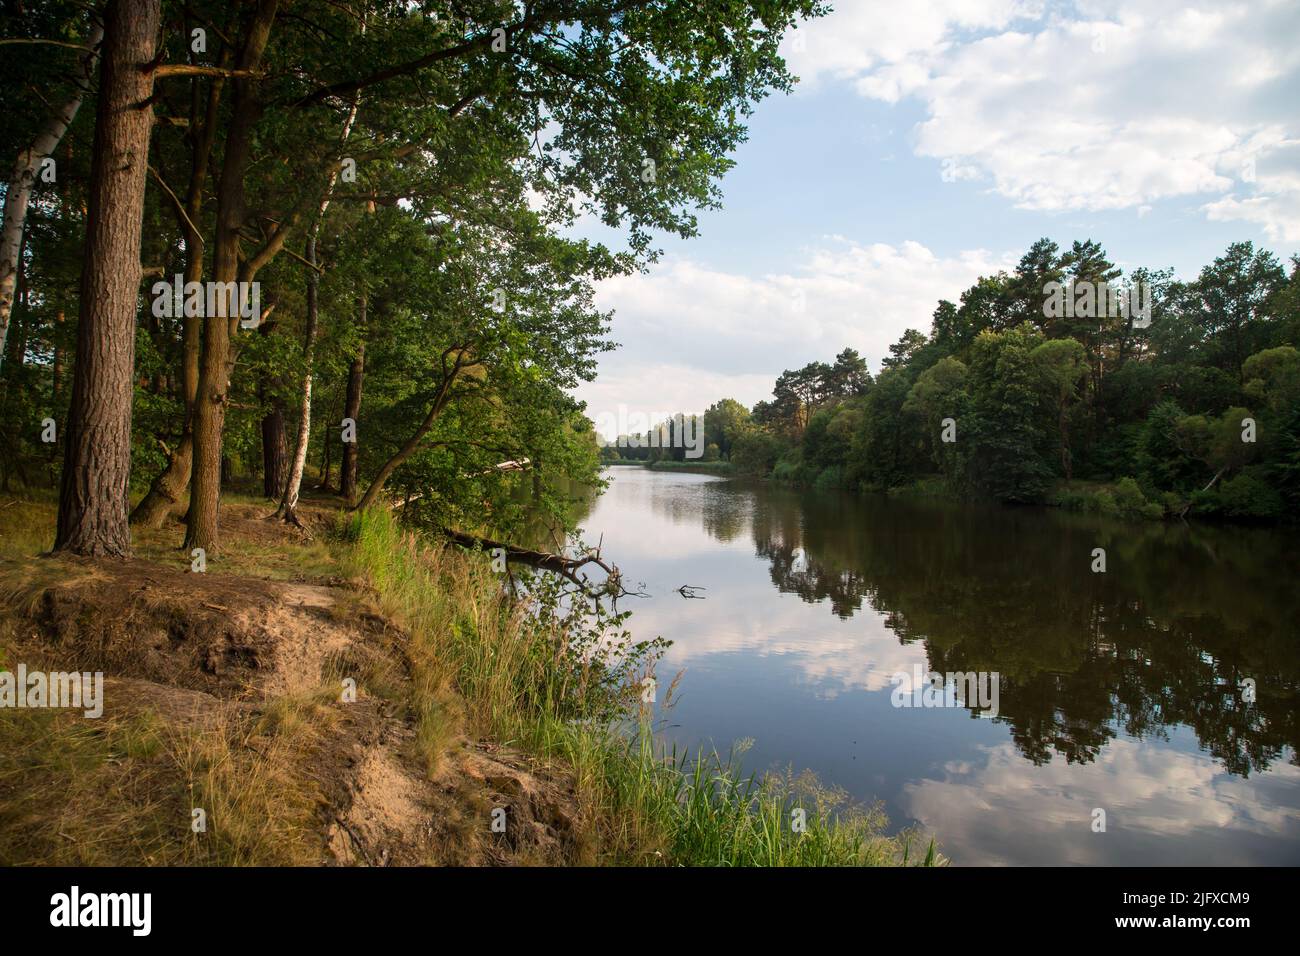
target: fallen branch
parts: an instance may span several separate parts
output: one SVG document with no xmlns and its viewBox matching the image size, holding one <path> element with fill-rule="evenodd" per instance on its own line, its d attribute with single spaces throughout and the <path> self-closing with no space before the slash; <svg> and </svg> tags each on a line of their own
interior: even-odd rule
<svg viewBox="0 0 1300 956">
<path fill-rule="evenodd" d="M 348 823 L 341 816 L 335 815 L 335 821 L 344 831 L 348 835 L 362 860 L 368 866 L 374 865 L 367 851 L 364 843 L 359 837 Z"/>
<path fill-rule="evenodd" d="M 558 574 L 571 582 L 589 597 L 610 596 L 616 598 L 623 596 L 645 596 L 637 592 L 627 591 L 622 585 L 620 572 L 617 566 L 606 563 L 601 556 L 599 550 L 590 551 L 577 558 L 569 558 L 561 554 L 527 549 L 449 529 L 443 529 L 443 534 L 458 545 L 473 550 L 504 553 L 506 560 Z M 606 581 L 598 588 L 593 590 L 591 581 L 577 572 L 589 565 L 594 565 L 606 572 Z"/>
<path fill-rule="evenodd" d="M 1218 470 L 1208 483 L 1198 492 L 1202 494 L 1210 490 L 1228 468 L 1225 467 Z M 1193 498 L 1189 497 L 1186 503 L 1178 515 L 1180 519 L 1185 518 L 1185 516 L 1190 509 L 1193 503 Z"/>
</svg>

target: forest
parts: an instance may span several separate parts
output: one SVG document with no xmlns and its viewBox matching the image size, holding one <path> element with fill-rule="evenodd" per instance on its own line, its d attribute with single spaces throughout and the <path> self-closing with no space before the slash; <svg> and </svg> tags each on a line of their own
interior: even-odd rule
<svg viewBox="0 0 1300 956">
<path fill-rule="evenodd" d="M 510 530 L 524 508 L 556 510 L 559 479 L 592 480 L 597 468 L 596 436 L 570 390 L 594 375 L 596 357 L 612 347 L 610 316 L 593 306 L 594 283 L 653 263 L 656 235 L 692 236 L 698 211 L 719 204 L 719 183 L 755 102 L 792 84 L 776 45 L 795 20 L 821 12 L 815 0 L 686 5 L 634 0 L 300 3 L 114 1 L 100 9 L 74 2 L 51 2 L 4 14 L 0 154 L 15 159 L 6 183 L 0 277 L 1 484 L 59 489 L 58 550 L 100 557 L 129 554 L 132 528 L 156 528 L 183 513 L 183 547 L 220 550 L 222 487 L 259 488 L 281 519 L 294 523 L 305 480 L 361 509 L 399 496 L 422 525 Z M 575 221 L 585 216 L 621 237 L 614 247 L 573 237 Z M 527 482 L 496 466 L 526 462 Z"/>
<path fill-rule="evenodd" d="M 1067 251 L 1045 237 L 1032 245 L 1012 272 L 981 278 L 954 302 L 939 301 L 928 335 L 909 328 L 890 349 L 875 377 L 855 349 L 780 374 L 770 399 L 749 409 L 731 398 L 718 401 L 703 413 L 705 461 L 729 461 L 736 472 L 821 488 L 892 490 L 984 497 L 1012 503 L 1047 503 L 1129 517 L 1195 514 L 1258 521 L 1294 520 L 1300 509 L 1300 260 L 1292 257 L 1289 273 L 1271 252 L 1236 242 L 1190 281 L 1178 281 L 1171 270 L 1138 269 L 1125 278 L 1095 241 L 1075 241 Z M 1114 309 L 1096 318 L 1054 308 L 1054 292 L 1108 287 L 1122 292 L 1142 287 L 1144 315 Z M 683 449 L 645 438 L 638 447 L 608 447 L 606 460 L 683 458 Z M 660 428 L 671 440 L 671 421 Z"/>
</svg>

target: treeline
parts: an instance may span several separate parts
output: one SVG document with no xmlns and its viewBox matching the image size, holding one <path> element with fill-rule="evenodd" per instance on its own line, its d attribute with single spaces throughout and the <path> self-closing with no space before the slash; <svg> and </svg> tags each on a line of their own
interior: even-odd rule
<svg viewBox="0 0 1300 956">
<path fill-rule="evenodd" d="M 704 414 L 715 426 L 709 440 L 741 472 L 819 487 L 884 490 L 914 485 L 1011 502 L 1050 502 L 1076 508 L 1145 516 L 1194 513 L 1263 520 L 1293 519 L 1300 511 L 1300 261 L 1292 259 L 1290 275 L 1270 252 L 1237 242 L 1191 281 L 1176 281 L 1171 271 L 1138 270 L 1125 279 L 1096 242 L 1076 242 L 1066 251 L 1045 238 L 1032 246 L 1013 273 L 981 278 L 955 302 L 940 301 L 928 335 L 910 328 L 892 347 L 874 378 L 851 349 L 830 364 L 816 362 L 779 376 L 771 399 L 747 410 L 732 400 L 719 401 Z M 1147 298 L 1139 310 L 1072 307 L 1107 286 L 1118 292 L 1141 289 Z"/>
<path fill-rule="evenodd" d="M 594 376 L 596 357 L 609 347 L 609 316 L 593 305 L 593 283 L 655 260 L 654 233 L 694 234 L 696 210 L 718 204 L 718 182 L 756 101 L 793 83 L 776 49 L 786 28 L 823 11 L 816 0 L 699 4 L 599 0 L 294 3 L 287 0 L 109 0 L 102 4 L 55 0 L 3 13 L 0 155 L 17 159 L 6 182 L 0 261 L 0 482 L 59 487 L 57 550 L 117 556 L 130 552 L 130 524 L 156 526 L 183 512 L 185 549 L 218 547 L 222 487 L 258 488 L 292 522 L 304 481 L 313 480 L 362 509 L 400 494 L 431 526 L 507 526 L 518 519 L 521 485 L 541 507 L 559 510 L 558 479 L 594 478 L 598 441 L 570 389 Z M 567 237 L 583 213 L 623 231 L 621 250 Z"/>
</svg>

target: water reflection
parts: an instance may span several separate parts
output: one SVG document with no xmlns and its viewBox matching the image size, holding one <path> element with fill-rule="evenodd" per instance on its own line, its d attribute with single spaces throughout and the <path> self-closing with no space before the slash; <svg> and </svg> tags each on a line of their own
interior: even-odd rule
<svg viewBox="0 0 1300 956">
<path fill-rule="evenodd" d="M 1300 555 L 1294 534 L 1268 530 L 1153 523 L 1132 525 L 1047 510 L 970 507 L 796 492 L 697 476 L 614 469 L 614 483 L 585 522 L 633 579 L 646 580 L 655 599 L 632 605 L 637 636 L 663 635 L 677 641 L 665 665 L 688 668 L 683 707 L 672 716 L 679 736 L 697 740 L 757 736 L 762 760 L 809 766 L 864 798 L 883 797 L 893 810 L 935 827 L 958 862 L 1295 862 L 1300 839 L 1300 771 L 1296 766 Z M 994 720 L 966 720 L 960 712 L 905 711 L 889 707 L 890 675 L 918 665 L 934 670 L 1000 673 L 1000 713 Z M 1091 839 L 1088 812 L 1108 806 L 1114 839 Z M 706 586 L 708 601 L 683 602 L 670 592 L 682 583 Z M 1094 548 L 1106 549 L 1107 573 L 1090 571 Z M 1235 834 L 1234 852 L 1215 850 L 1224 833 Z"/>
<path fill-rule="evenodd" d="M 1059 755 L 1071 762 L 1091 762 L 1119 729 L 1135 738 L 1162 734 L 1170 725 L 1184 724 L 1231 773 L 1265 769 L 1296 743 L 1300 657 L 1295 640 L 1300 607 L 1294 538 L 1276 532 L 1156 524 L 1129 525 L 1051 511 L 953 507 L 939 504 L 806 499 L 795 517 L 793 496 L 777 494 L 756 512 L 753 530 L 756 551 L 769 559 L 774 583 L 810 602 L 828 601 L 839 617 L 851 617 L 867 604 L 903 643 L 922 642 L 933 671 L 990 671 L 1002 674 L 1002 715 L 1022 756 L 1039 765 Z M 796 543 L 807 553 L 808 570 L 800 575 L 789 568 Z M 1093 548 L 1106 551 L 1107 572 L 1091 571 Z M 1254 680 L 1255 702 L 1243 701 L 1243 681 Z"/>
</svg>

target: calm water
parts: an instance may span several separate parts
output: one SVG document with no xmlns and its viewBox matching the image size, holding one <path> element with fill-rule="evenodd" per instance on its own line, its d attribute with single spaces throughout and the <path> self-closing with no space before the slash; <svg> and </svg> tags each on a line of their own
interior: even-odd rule
<svg viewBox="0 0 1300 956">
<path fill-rule="evenodd" d="M 736 740 L 753 738 L 746 769 L 808 768 L 865 802 L 882 800 L 895 828 L 916 823 L 934 832 L 953 864 L 1300 864 L 1300 768 L 1296 760 L 1300 675 L 1300 550 L 1295 533 L 1179 524 L 1126 524 L 1050 510 L 960 506 L 794 491 L 697 475 L 614 468 L 612 484 L 583 523 L 588 541 L 604 535 L 604 553 L 619 564 L 630 587 L 641 581 L 652 598 L 625 600 L 637 638 L 662 635 L 676 642 L 659 668 L 661 685 L 684 669 L 678 703 L 662 715 L 668 736 L 687 745 L 710 743 L 725 751 Z M 999 716 L 978 718 L 967 707 L 893 707 L 893 675 L 915 667 L 940 672 L 998 672 Z M 1256 702 L 1247 706 L 1235 690 L 1246 677 L 1256 681 Z M 686 600 L 675 591 L 683 584 L 701 586 L 705 600 Z M 1106 549 L 1107 573 L 1092 573 L 1092 550 Z M 1092 832 L 1092 809 L 1105 808 L 1107 832 Z"/>
</svg>

